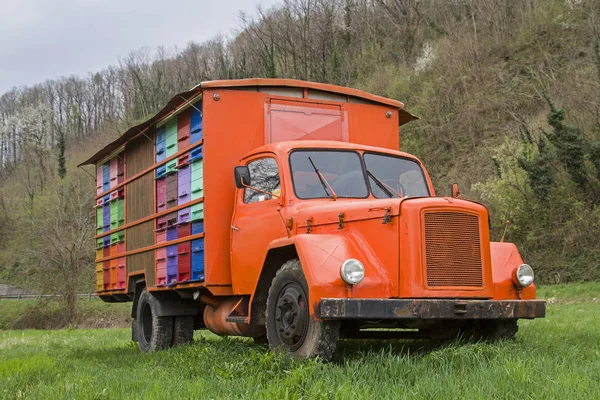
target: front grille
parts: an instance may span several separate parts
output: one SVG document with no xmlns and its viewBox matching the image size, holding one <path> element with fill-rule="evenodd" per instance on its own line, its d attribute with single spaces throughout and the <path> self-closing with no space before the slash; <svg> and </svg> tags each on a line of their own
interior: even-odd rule
<svg viewBox="0 0 600 400">
<path fill-rule="evenodd" d="M 425 212 L 424 217 L 425 232 L 426 272 L 427 287 L 448 287 L 452 286 L 475 287 L 483 287 L 483 281 L 479 225 L 478 216 L 457 212 L 434 212 Z"/>
</svg>

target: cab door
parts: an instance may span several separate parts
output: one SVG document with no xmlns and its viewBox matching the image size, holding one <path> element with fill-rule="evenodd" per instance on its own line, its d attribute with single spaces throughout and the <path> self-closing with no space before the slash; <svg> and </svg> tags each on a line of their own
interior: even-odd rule
<svg viewBox="0 0 600 400">
<path fill-rule="evenodd" d="M 231 261 L 232 287 L 234 294 L 249 294 L 254 291 L 265 259 L 269 243 L 275 239 L 286 236 L 286 230 L 283 218 L 280 214 L 283 202 L 281 200 L 282 191 L 280 175 L 281 170 L 274 155 L 270 154 L 264 154 L 252 158 L 247 163 L 250 174 L 250 186 L 259 189 L 259 191 L 248 188 L 242 189 L 237 189 L 235 209 L 232 220 L 231 233 Z"/>
</svg>

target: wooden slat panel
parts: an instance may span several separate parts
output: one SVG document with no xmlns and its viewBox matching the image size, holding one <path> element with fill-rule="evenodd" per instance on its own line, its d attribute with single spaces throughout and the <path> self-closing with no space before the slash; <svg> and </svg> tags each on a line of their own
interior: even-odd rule
<svg viewBox="0 0 600 400">
<path fill-rule="evenodd" d="M 154 214 L 154 172 L 153 170 L 126 184 L 126 194 L 127 222 L 132 222 Z M 153 142 L 155 134 L 153 127 L 144 134 L 130 141 L 126 146 L 125 150 L 127 157 L 127 175 L 128 179 L 147 169 L 155 163 L 155 150 Z M 141 224 L 126 229 L 126 243 L 127 251 L 154 245 L 154 220 L 150 220 Z M 154 261 L 154 250 L 127 256 L 127 273 L 138 270 L 145 270 L 147 282 L 151 283 L 155 282 Z"/>
<path fill-rule="evenodd" d="M 125 147 L 126 159 L 126 164 L 127 178 L 130 178 L 154 164 L 155 158 L 154 150 L 155 151 L 153 140 L 154 140 L 154 129 L 153 129 L 147 133 L 148 138 L 144 135 L 139 136 L 129 142 Z"/>
<path fill-rule="evenodd" d="M 154 245 L 154 234 L 153 230 L 154 226 L 154 222 L 151 220 L 142 224 L 126 229 L 126 247 L 127 251 L 133 250 L 144 247 Z M 148 282 L 154 282 L 154 250 L 128 256 L 126 261 L 127 269 L 127 273 L 139 270 L 145 270 Z M 152 280 L 149 279 L 151 275 Z"/>
<path fill-rule="evenodd" d="M 150 246 L 154 244 L 154 222 L 151 220 L 142 224 L 134 226 L 130 228 L 126 229 L 126 247 L 127 251 L 135 250 L 143 247 Z"/>
<path fill-rule="evenodd" d="M 126 185 L 125 197 L 126 201 L 127 219 L 127 223 L 135 221 L 148 216 L 154 214 L 154 172 L 149 172 L 138 179 Z"/>
<path fill-rule="evenodd" d="M 155 281 L 154 260 L 154 250 L 128 256 L 126 261 L 127 269 L 128 274 L 134 271 L 137 271 L 142 269 L 146 271 L 145 272 L 146 279 L 149 285 L 153 285 Z"/>
</svg>

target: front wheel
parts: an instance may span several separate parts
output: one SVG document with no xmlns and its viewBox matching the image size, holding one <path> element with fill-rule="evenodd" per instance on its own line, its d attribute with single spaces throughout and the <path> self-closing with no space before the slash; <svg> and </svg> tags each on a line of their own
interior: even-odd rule
<svg viewBox="0 0 600 400">
<path fill-rule="evenodd" d="M 266 321 L 266 330 L 268 342 L 271 348 L 284 351 L 291 355 L 306 358 L 319 357 L 326 361 L 331 361 L 339 335 L 339 322 L 327 322 L 311 318 L 308 297 L 308 287 L 299 259 L 293 259 L 283 264 L 272 281 L 267 300 Z"/>
<path fill-rule="evenodd" d="M 486 321 L 482 326 L 484 332 L 484 336 L 486 340 L 492 341 L 507 340 L 515 340 L 518 329 L 518 324 L 516 319 L 512 319 L 508 320 Z"/>
<path fill-rule="evenodd" d="M 483 341 L 494 342 L 502 340 L 515 340 L 518 329 L 518 324 L 516 319 L 510 319 L 508 320 L 477 320 L 466 323 L 459 329 L 459 337 L 469 341 Z"/>
</svg>

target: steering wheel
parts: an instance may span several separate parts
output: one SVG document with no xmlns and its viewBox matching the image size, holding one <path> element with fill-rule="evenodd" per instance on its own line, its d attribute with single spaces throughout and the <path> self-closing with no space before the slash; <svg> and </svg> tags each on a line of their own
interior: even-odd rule
<svg viewBox="0 0 600 400">
<path fill-rule="evenodd" d="M 405 193 L 406 193 L 405 189 L 402 184 L 400 184 L 397 180 L 391 179 L 382 179 L 381 181 L 392 188 L 398 193 L 400 194 L 400 197 L 405 197 Z M 386 187 L 387 191 L 388 190 L 390 189 Z M 392 194 L 394 194 L 393 191 Z"/>
</svg>

